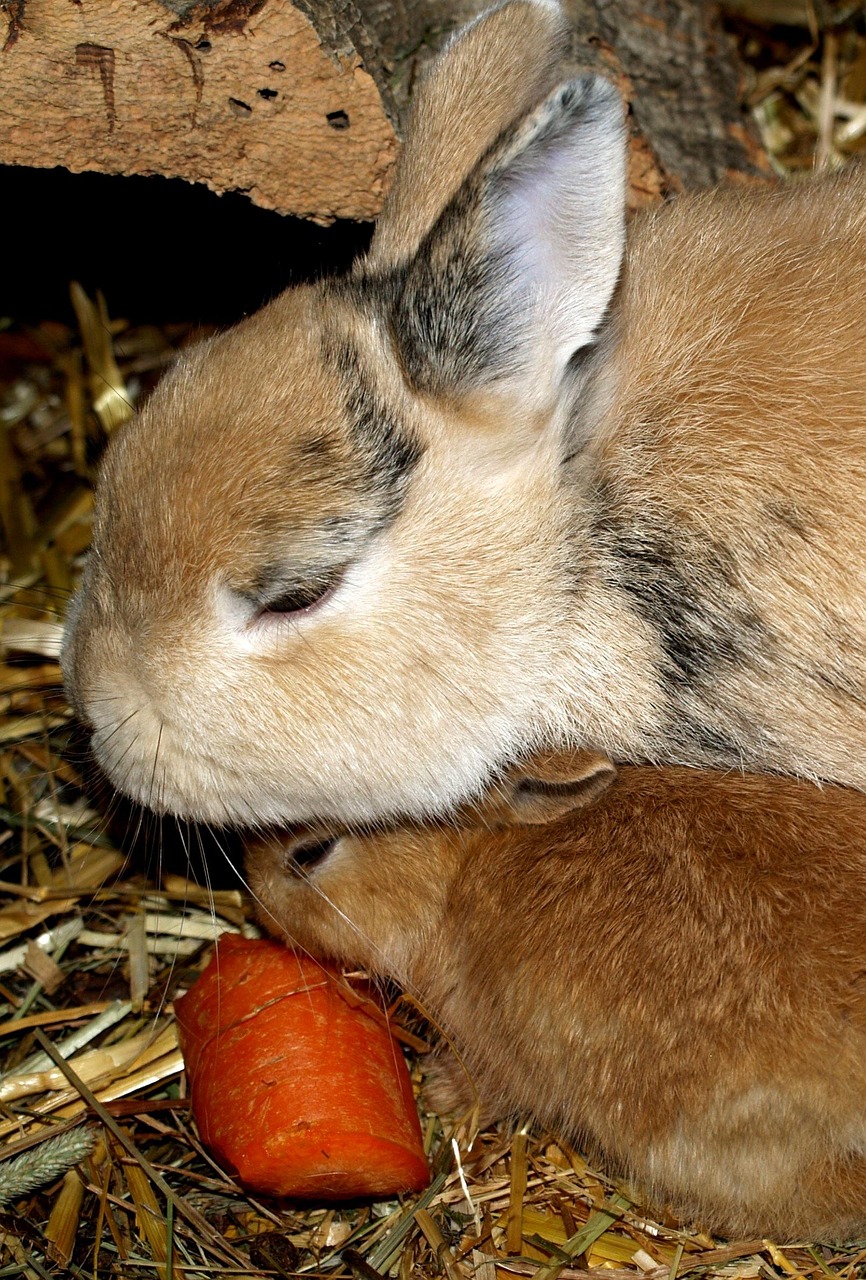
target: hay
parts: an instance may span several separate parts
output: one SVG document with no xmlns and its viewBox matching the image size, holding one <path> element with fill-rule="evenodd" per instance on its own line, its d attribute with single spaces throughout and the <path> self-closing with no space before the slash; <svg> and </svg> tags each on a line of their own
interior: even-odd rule
<svg viewBox="0 0 866 1280">
<path fill-rule="evenodd" d="M 252 929 L 248 902 L 238 890 L 211 891 L 168 871 L 150 881 L 120 851 L 107 823 L 111 808 L 94 809 L 84 775 L 85 759 L 59 685 L 60 620 L 89 540 L 93 474 L 102 446 L 189 332 L 130 326 L 111 318 L 104 302 L 73 289 L 78 332 L 51 321 L 26 331 L 7 322 L 0 332 L 0 515 L 5 543 L 0 580 L 0 1221 L 0 1276 L 216 1276 L 461 1277 L 579 1280 L 602 1274 L 609 1280 L 672 1280 L 701 1274 L 728 1278 L 858 1276 L 866 1265 L 866 1251 L 779 1247 L 771 1241 L 720 1242 L 678 1223 L 648 1219 L 630 1188 L 611 1182 L 566 1144 L 548 1134 L 494 1127 L 473 1138 L 431 1114 L 424 1117 L 425 1140 L 435 1174 L 430 1189 L 412 1200 L 364 1206 L 277 1205 L 248 1196 L 203 1151 L 190 1115 L 171 1002 L 202 969 L 220 932 Z M 798 47 L 741 15 L 731 21 L 753 65 L 748 90 L 776 164 L 787 169 L 835 163 L 866 146 L 866 43 L 854 25 L 827 33 L 807 28 Z M 425 1031 L 407 1005 L 401 1030 L 419 1087 L 423 1078 Z"/>
<path fill-rule="evenodd" d="M 834 0 L 723 0 L 722 8 L 729 12 L 729 26 L 736 38 L 746 68 L 745 101 L 753 111 L 772 165 L 781 176 L 840 166 L 866 150 L 866 37 L 863 32 L 862 4 Z M 791 26 L 779 27 L 770 22 L 777 15 Z"/>
</svg>

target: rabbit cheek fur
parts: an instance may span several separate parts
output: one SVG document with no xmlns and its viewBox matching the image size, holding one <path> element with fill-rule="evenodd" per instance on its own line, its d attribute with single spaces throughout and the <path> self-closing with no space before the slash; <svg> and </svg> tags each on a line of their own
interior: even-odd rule
<svg viewBox="0 0 866 1280">
<path fill-rule="evenodd" d="M 866 1233 L 866 989 L 863 960 L 866 929 L 866 880 L 862 852 L 866 802 L 856 793 L 786 780 L 669 768 L 626 767 L 596 804 L 544 826 L 409 828 L 371 839 L 343 836 L 319 863 L 292 873 L 292 841 L 258 844 L 247 863 L 265 924 L 313 952 L 399 978 L 453 1039 L 487 1108 L 526 1113 L 589 1145 L 657 1202 L 725 1234 L 839 1240 Z M 454 1066 L 445 1079 L 454 1099 L 468 1106 L 473 1090 Z"/>
<path fill-rule="evenodd" d="M 625 135 L 622 105 L 610 84 L 590 77 L 554 87 L 563 24 L 554 5 L 513 0 L 473 22 L 443 53 L 418 93 L 403 153 L 368 256 L 350 278 L 290 291 L 233 331 L 181 359 L 141 414 L 110 446 L 100 486 L 92 562 L 69 624 L 63 670 L 72 701 L 93 727 L 95 753 L 116 785 L 153 806 L 216 822 L 370 821 L 397 813 L 428 816 L 483 788 L 495 767 L 543 744 L 589 743 L 619 758 L 770 769 L 866 786 L 866 587 L 863 516 L 866 487 L 866 181 L 861 173 L 778 192 L 711 193 L 636 219 L 623 280 Z"/>
</svg>

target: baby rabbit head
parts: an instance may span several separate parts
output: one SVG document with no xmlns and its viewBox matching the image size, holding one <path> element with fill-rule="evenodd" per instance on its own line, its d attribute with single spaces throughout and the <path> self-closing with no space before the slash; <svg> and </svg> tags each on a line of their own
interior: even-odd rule
<svg viewBox="0 0 866 1280">
<path fill-rule="evenodd" d="M 590 803 L 610 786 L 617 771 L 605 756 L 586 750 L 542 753 L 505 771 L 479 800 L 465 805 L 448 820 L 425 824 L 409 822 L 384 831 L 363 833 L 323 828 L 269 833 L 247 841 L 246 870 L 262 927 L 315 956 L 363 966 L 374 973 L 400 980 L 410 989 L 425 989 L 431 964 L 448 965 L 457 951 L 450 916 L 456 887 L 463 884 L 466 873 L 495 861 L 491 850 L 511 838 L 543 845 L 544 833 L 525 834 L 525 828 L 544 825 Z M 501 912 L 496 895 L 507 900 L 509 891 L 490 873 L 492 918 Z"/>
<path fill-rule="evenodd" d="M 624 108 L 610 83 L 590 76 L 555 86 L 564 25 L 555 6 L 531 0 L 509 0 L 463 30 L 433 65 L 416 99 L 402 155 L 369 254 L 350 277 L 290 290 L 243 323 L 182 356 L 139 415 L 111 442 L 99 482 L 93 551 L 67 630 L 63 670 L 73 704 L 92 728 L 96 756 L 116 786 L 157 809 L 220 823 L 378 820 L 384 815 L 434 813 L 481 789 L 490 772 L 543 734 L 557 676 L 561 621 L 570 589 L 561 460 L 580 445 L 581 415 L 575 410 L 620 271 L 624 218 Z"/>
</svg>

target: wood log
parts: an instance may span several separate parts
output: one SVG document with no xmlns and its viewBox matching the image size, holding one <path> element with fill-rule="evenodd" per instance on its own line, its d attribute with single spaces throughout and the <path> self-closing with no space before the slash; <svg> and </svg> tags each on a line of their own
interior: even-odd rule
<svg viewBox="0 0 866 1280">
<path fill-rule="evenodd" d="M 203 182 L 216 191 L 243 190 L 259 205 L 326 223 L 338 218 L 369 219 L 379 210 L 398 145 L 386 81 L 352 4 L 328 3 L 327 20 L 315 26 L 308 6 L 275 0 L 223 0 L 187 5 L 150 0 L 19 0 L 6 8 L 7 32 L 2 53 L 3 108 L 0 117 L 0 162 L 130 174 L 158 173 Z"/>
<path fill-rule="evenodd" d="M 451 28 L 482 6 L 468 0 L 202 0 L 8 0 L 0 6 L 7 22 L 2 51 L 3 106 L 0 110 L 0 163 L 132 174 L 160 174 L 204 182 L 215 191 L 242 190 L 257 204 L 326 224 L 338 218 L 370 220 L 380 209 L 398 148 L 398 123 L 419 67 Z M 616 0 L 565 0 L 574 34 L 566 72 L 597 68 L 617 81 L 632 109 L 631 203 L 639 205 L 685 187 L 706 186 L 732 175 L 751 179 L 769 170 L 754 128 L 737 103 L 737 66 L 714 5 L 700 0 Z"/>
</svg>

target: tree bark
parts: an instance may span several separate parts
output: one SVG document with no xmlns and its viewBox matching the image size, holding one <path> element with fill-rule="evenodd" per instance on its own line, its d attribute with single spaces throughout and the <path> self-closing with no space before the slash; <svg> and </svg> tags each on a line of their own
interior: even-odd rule
<svg viewBox="0 0 866 1280">
<path fill-rule="evenodd" d="M 704 0 L 565 0 L 573 27 L 572 57 L 579 65 L 595 64 L 596 68 L 614 77 L 630 105 L 633 126 L 630 171 L 632 204 L 639 205 L 678 191 L 710 187 L 725 181 L 754 181 L 771 176 L 771 168 L 753 119 L 740 106 L 740 68 L 732 41 L 723 30 L 718 6 Z"/>
<path fill-rule="evenodd" d="M 7 24 L 0 60 L 3 92 L 0 108 L 0 163 L 132 174 L 160 174 L 204 182 L 215 191 L 244 190 L 259 205 L 326 223 L 338 218 L 371 219 L 380 209 L 398 148 L 397 123 L 418 69 L 450 28 L 471 15 L 481 4 L 426 0 L 7 0 L 0 7 Z M 713 4 L 695 0 L 565 0 L 574 32 L 568 70 L 599 69 L 616 80 L 632 108 L 631 203 L 641 204 L 684 187 L 705 186 L 732 175 L 755 178 L 767 168 L 754 128 L 737 106 L 737 69 Z"/>
</svg>

